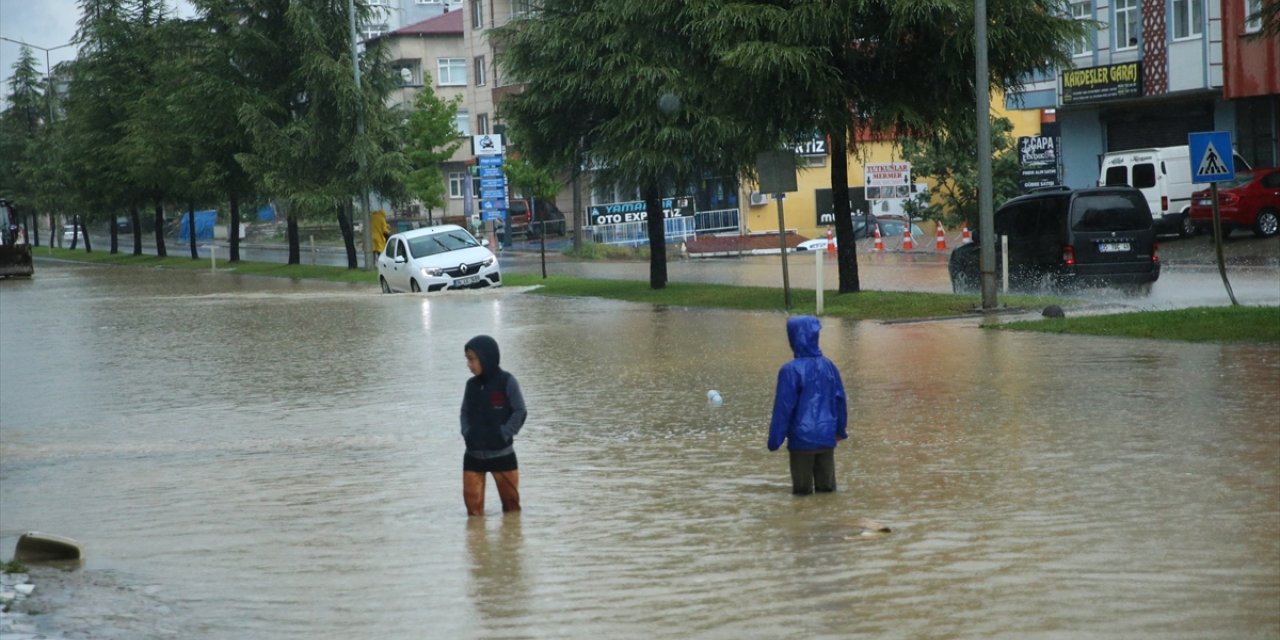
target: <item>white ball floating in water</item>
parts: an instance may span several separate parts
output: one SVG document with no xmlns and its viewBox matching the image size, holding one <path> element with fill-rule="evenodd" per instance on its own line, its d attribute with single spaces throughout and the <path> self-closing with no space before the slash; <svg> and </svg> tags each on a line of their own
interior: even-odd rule
<svg viewBox="0 0 1280 640">
<path fill-rule="evenodd" d="M 708 403 L 714 406 L 720 406 L 722 403 L 722 398 L 720 394 L 717 390 L 712 389 L 707 392 L 707 397 Z"/>
</svg>

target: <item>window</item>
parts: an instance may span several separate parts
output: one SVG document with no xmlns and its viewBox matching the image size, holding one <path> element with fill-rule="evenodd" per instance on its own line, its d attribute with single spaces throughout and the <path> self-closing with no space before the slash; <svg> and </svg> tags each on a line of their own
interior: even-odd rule
<svg viewBox="0 0 1280 640">
<path fill-rule="evenodd" d="M 512 0 L 512 18 L 525 18 L 533 16 L 532 2 L 529 0 Z"/>
<path fill-rule="evenodd" d="M 466 86 L 465 65 L 465 60 L 462 58 L 440 58 L 438 61 L 438 84 L 441 86 Z"/>
<path fill-rule="evenodd" d="M 1136 164 L 1132 167 L 1133 187 L 1141 189 L 1154 187 L 1156 183 L 1156 172 L 1154 164 L 1142 163 L 1144 164 Z"/>
<path fill-rule="evenodd" d="M 479 114 L 477 117 L 477 135 L 490 134 L 489 125 L 489 119 L 488 114 Z"/>
<path fill-rule="evenodd" d="M 465 172 L 449 172 L 448 177 L 449 197 L 452 199 L 462 199 L 464 196 L 464 190 L 468 177 Z"/>
<path fill-rule="evenodd" d="M 1115 48 L 1119 50 L 1136 48 L 1138 43 L 1138 0 L 1116 0 L 1114 28 L 1115 34 Z"/>
<path fill-rule="evenodd" d="M 1085 0 L 1071 3 L 1072 18 L 1078 20 L 1091 20 L 1093 17 L 1093 9 L 1091 0 Z M 1074 43 L 1072 52 L 1073 56 L 1081 56 L 1090 54 L 1092 51 L 1092 45 L 1091 40 L 1093 36 L 1091 29 L 1089 34 L 1085 36 L 1080 40 Z"/>
<path fill-rule="evenodd" d="M 469 111 L 463 110 L 459 110 L 456 115 L 455 120 L 455 127 L 461 137 L 471 136 L 470 117 Z"/>
<path fill-rule="evenodd" d="M 484 27 L 483 4 L 483 0 L 471 0 L 470 4 L 471 18 L 471 25 L 473 29 L 481 29 Z"/>
<path fill-rule="evenodd" d="M 1259 32 L 1262 28 L 1262 0 L 1244 0 L 1245 8 L 1245 16 L 1246 20 L 1245 31 L 1249 33 Z"/>
<path fill-rule="evenodd" d="M 416 4 L 441 4 L 444 0 L 416 0 Z"/>
<path fill-rule="evenodd" d="M 486 82 L 486 75 L 485 56 L 478 56 L 473 59 L 473 78 L 474 76 L 476 86 L 485 86 Z"/>
<path fill-rule="evenodd" d="M 1204 0 L 1173 0 L 1173 38 L 1180 39 L 1198 37 L 1202 36 L 1202 25 L 1204 21 Z"/>
<path fill-rule="evenodd" d="M 383 35 L 389 31 L 389 26 L 386 24 L 366 24 L 361 27 L 362 40 L 368 40 Z"/>
</svg>

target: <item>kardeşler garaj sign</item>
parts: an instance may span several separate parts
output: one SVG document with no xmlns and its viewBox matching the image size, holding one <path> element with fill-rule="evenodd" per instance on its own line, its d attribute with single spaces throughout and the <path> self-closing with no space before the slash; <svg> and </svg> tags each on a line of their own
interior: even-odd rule
<svg viewBox="0 0 1280 640">
<path fill-rule="evenodd" d="M 1139 61 L 1068 70 L 1061 73 L 1061 100 L 1063 105 L 1127 98 L 1141 97 L 1142 93 L 1142 69 L 1140 60 Z"/>
</svg>

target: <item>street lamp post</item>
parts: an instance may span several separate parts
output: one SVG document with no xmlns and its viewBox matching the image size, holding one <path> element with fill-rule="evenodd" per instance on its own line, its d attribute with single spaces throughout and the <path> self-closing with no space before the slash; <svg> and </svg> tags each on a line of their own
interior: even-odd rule
<svg viewBox="0 0 1280 640">
<path fill-rule="evenodd" d="M 52 71 L 50 63 L 50 51 L 60 49 L 77 44 L 75 41 L 49 48 L 42 47 L 22 41 L 2 36 L 0 36 L 1 40 L 44 51 L 46 59 L 46 77 L 47 85 L 46 90 L 52 94 L 53 88 Z M 49 124 L 52 124 L 54 117 L 52 95 L 46 95 L 49 111 Z"/>
</svg>

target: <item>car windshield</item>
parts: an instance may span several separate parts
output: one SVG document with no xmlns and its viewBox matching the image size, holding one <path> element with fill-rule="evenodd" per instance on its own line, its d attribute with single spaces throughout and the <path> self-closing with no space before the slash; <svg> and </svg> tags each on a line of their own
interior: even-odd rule
<svg viewBox="0 0 1280 640">
<path fill-rule="evenodd" d="M 1072 205 L 1071 216 L 1072 229 L 1076 231 L 1097 232 L 1148 229 L 1151 225 L 1151 217 L 1140 194 L 1091 194 L 1076 198 Z"/>
<path fill-rule="evenodd" d="M 473 236 L 461 229 L 447 231 L 408 239 L 410 252 L 413 257 L 418 258 L 470 247 L 480 246 Z"/>
</svg>

